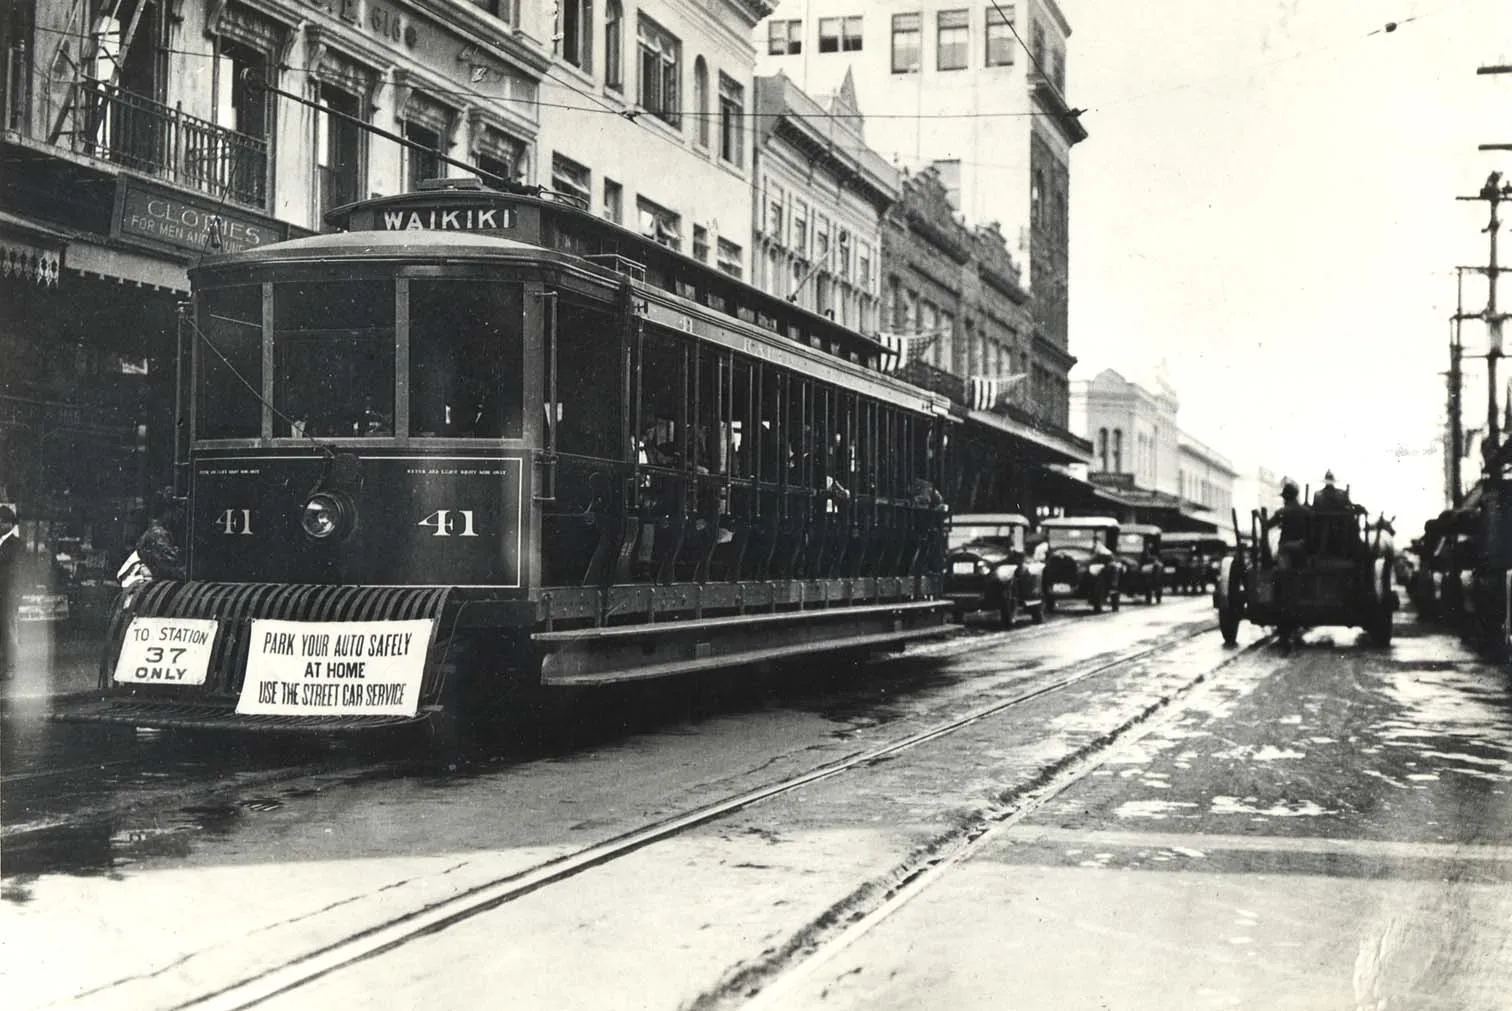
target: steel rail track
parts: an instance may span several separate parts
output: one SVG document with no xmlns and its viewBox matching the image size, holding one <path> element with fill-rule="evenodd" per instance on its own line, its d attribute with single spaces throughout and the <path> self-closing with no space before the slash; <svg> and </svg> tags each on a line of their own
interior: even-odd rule
<svg viewBox="0 0 1512 1011">
<path fill-rule="evenodd" d="M 797 958 L 774 956 L 768 964 L 738 974 L 740 996 L 734 994 L 729 984 L 692 1002 L 690 1007 L 706 1011 L 736 1003 L 745 1011 L 779 1011 L 820 968 L 872 931 L 907 904 L 995 842 L 1001 833 L 1028 818 L 1069 788 L 1111 760 L 1123 748 L 1138 742 L 1167 721 L 1148 717 L 1116 733 L 1108 745 L 1076 757 L 1046 782 L 1040 783 L 960 835 L 953 849 L 936 854 L 892 878 L 897 883 L 885 888 L 868 909 L 850 908 L 826 938 L 804 943 Z M 1178 712 L 1171 703 L 1189 694 L 1219 670 L 1277 640 L 1275 633 L 1267 633 L 1233 652 L 1213 667 L 1175 691 L 1160 712 L 1170 720 Z M 744 996 L 758 986 L 755 996 Z"/>
<path fill-rule="evenodd" d="M 1077 666 L 1052 681 L 876 747 L 822 765 L 814 769 L 680 813 L 476 887 L 460 895 L 396 917 L 301 956 L 280 967 L 248 977 L 204 995 L 172 1006 L 171 1011 L 234 1011 L 254 1007 L 346 967 L 371 959 L 553 885 L 764 801 L 843 774 L 961 730 L 1013 708 L 1060 691 L 1088 679 L 1175 648 L 1217 628 L 1216 623 L 1206 622 L 1197 629 L 1186 628 L 1152 645 Z"/>
</svg>

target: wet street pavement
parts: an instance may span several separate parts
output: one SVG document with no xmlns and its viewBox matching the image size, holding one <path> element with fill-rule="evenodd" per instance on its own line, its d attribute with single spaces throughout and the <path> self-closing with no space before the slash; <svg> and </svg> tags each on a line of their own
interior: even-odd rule
<svg viewBox="0 0 1512 1011">
<path fill-rule="evenodd" d="M 1237 665 L 1137 742 L 1125 745 L 1047 804 L 1004 830 L 883 922 L 842 942 L 761 1006 L 845 1008 L 1000 1007 L 1052 1008 L 1484 1009 L 1512 1007 L 1512 718 L 1507 673 L 1480 663 L 1445 637 L 1406 627 L 1390 653 L 1352 649 L 1342 630 L 1315 631 L 1279 668 Z"/>
<path fill-rule="evenodd" d="M 1222 648 L 1205 601 L 1193 598 L 1002 632 L 987 626 L 854 669 L 834 664 L 603 695 L 558 732 L 510 748 L 465 775 L 439 775 L 391 753 L 323 746 L 255 746 L 42 724 L 48 693 L 17 693 L 5 706 L 2 945 L 9 1007 L 580 1007 L 1497 1008 L 1512 989 L 1511 711 L 1506 673 L 1468 656 L 1448 638 L 1403 622 L 1390 652 L 1361 648 L 1346 630 L 1314 631 L 1302 647 L 1282 653 L 1247 628 L 1239 651 Z"/>
</svg>

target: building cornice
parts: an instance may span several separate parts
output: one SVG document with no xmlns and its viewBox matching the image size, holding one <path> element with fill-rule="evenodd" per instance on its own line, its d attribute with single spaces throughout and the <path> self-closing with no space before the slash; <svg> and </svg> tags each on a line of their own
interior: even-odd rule
<svg viewBox="0 0 1512 1011">
<path fill-rule="evenodd" d="M 728 5 L 738 11 L 744 16 L 750 19 L 752 27 L 757 23 L 769 16 L 776 10 L 777 3 L 766 0 L 724 0 Z"/>
<path fill-rule="evenodd" d="M 772 128 L 772 133 L 791 144 L 813 163 L 825 166 L 841 179 L 842 185 L 848 185 L 877 207 L 879 213 L 883 213 L 897 201 L 899 194 L 896 187 L 889 187 L 887 183 L 868 170 L 858 159 L 849 156 L 845 150 L 831 143 L 808 122 L 806 117 L 787 114 L 777 119 Z"/>
<path fill-rule="evenodd" d="M 1070 37 L 1072 33 L 1072 28 L 1055 0 L 1040 0 L 1041 5 L 1051 16 L 1064 37 Z"/>
<path fill-rule="evenodd" d="M 1043 117 L 1051 122 L 1069 145 L 1074 145 L 1088 138 L 1088 132 L 1079 119 L 1082 110 L 1072 108 L 1056 86 L 1041 74 L 1031 68 L 1028 75 L 1032 98 L 1043 113 Z"/>
<path fill-rule="evenodd" d="M 545 45 L 525 32 L 521 27 L 504 22 L 467 3 L 458 3 L 453 0 L 399 0 L 402 4 L 430 16 L 438 25 L 449 28 L 494 51 L 494 55 L 506 59 L 543 77 L 547 74 L 552 63 L 552 56 Z"/>
<path fill-rule="evenodd" d="M 1037 326 L 1033 334 L 1033 344 L 1037 352 L 1055 360 L 1068 370 L 1074 366 L 1080 360 L 1066 349 L 1049 339 Z"/>
</svg>

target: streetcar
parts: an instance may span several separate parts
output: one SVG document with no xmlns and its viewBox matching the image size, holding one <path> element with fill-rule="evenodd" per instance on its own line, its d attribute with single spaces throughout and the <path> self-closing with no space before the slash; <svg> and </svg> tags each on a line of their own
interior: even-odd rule
<svg viewBox="0 0 1512 1011">
<path fill-rule="evenodd" d="M 209 258 L 189 271 L 193 296 L 178 357 L 181 443 L 175 461 L 188 524 L 186 582 L 158 581 L 120 599 L 110 616 L 97 696 L 59 715 L 66 720 L 215 730 L 356 731 L 413 725 L 452 749 L 573 690 L 824 652 L 888 649 L 947 631 L 951 603 L 943 594 L 949 401 L 885 373 L 881 343 L 606 220 L 552 192 L 451 179 L 332 210 L 328 232 Z"/>
</svg>

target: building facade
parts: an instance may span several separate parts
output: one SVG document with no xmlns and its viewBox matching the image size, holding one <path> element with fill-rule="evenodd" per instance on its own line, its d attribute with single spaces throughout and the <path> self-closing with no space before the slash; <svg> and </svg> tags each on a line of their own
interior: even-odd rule
<svg viewBox="0 0 1512 1011">
<path fill-rule="evenodd" d="M 830 94 L 850 75 L 862 110 L 888 112 L 867 122 L 867 141 L 879 154 L 915 172 L 936 165 L 952 205 L 973 225 L 997 225 L 1016 261 L 1028 269 L 1023 285 L 1031 295 L 1032 339 L 1046 346 L 1046 354 L 1068 350 L 1070 150 L 1088 135 L 1066 98 L 1067 47 L 1071 28 L 1054 0 L 972 4 L 959 0 L 784 0 L 757 31 L 760 73 L 782 72 L 811 94 Z"/>
<path fill-rule="evenodd" d="M 867 147 L 862 137 L 862 118 L 847 78 L 836 93 L 819 100 L 804 93 L 783 74 L 756 78 L 756 188 L 753 210 L 753 283 L 765 290 L 822 313 L 865 333 L 876 334 L 880 323 L 882 221 L 901 193 L 899 172 Z"/>
<path fill-rule="evenodd" d="M 429 177 L 475 174 L 491 185 L 518 183 L 555 189 L 687 253 L 744 276 L 748 272 L 752 203 L 753 25 L 771 9 L 764 0 L 538 3 L 503 0 L 125 0 L 117 2 L 14 0 L 0 18 L 0 49 L 6 56 L 0 91 L 0 370 L 0 500 L 18 507 L 29 547 L 66 540 L 103 576 L 126 554 L 153 488 L 170 480 L 175 426 L 173 360 L 184 334 L 178 316 L 190 266 L 209 253 L 250 248 L 323 228 L 324 211 L 352 200 L 402 191 Z"/>
<path fill-rule="evenodd" d="M 1171 530 L 1215 530 L 1228 528 L 1238 473 L 1227 458 L 1199 440 L 1181 431 L 1178 425 L 1179 397 L 1163 376 L 1157 376 L 1153 391 L 1111 369 L 1105 369 L 1090 381 L 1077 384 L 1074 394 L 1076 422 L 1091 443 L 1090 481 L 1115 494 L 1126 504 L 1121 519 L 1154 523 Z"/>
<path fill-rule="evenodd" d="M 1186 432 L 1178 431 L 1178 461 L 1177 480 L 1178 492 L 1186 509 L 1206 516 L 1221 529 L 1229 529 L 1232 525 L 1232 511 L 1236 505 L 1235 492 L 1239 473 L 1228 458 Z"/>
<path fill-rule="evenodd" d="M 894 366 L 909 380 L 951 398 L 963 423 L 955 452 L 963 457 L 960 486 L 946 491 L 956 512 L 1016 511 L 1034 515 L 1040 505 L 1066 491 L 1048 466 L 1087 462 L 1091 447 L 1068 429 L 1068 373 L 1075 359 L 1034 340 L 1031 300 L 1002 235 L 995 227 L 970 227 L 960 220 L 938 171 L 933 167 L 903 178 L 900 200 L 888 215 L 882 234 L 883 341 L 895 350 Z"/>
<path fill-rule="evenodd" d="M 556 191 L 571 194 L 603 216 L 741 278 L 753 277 L 751 239 L 754 147 L 755 55 L 750 42 L 753 27 L 773 6 L 765 0 L 663 0 L 637 4 L 629 0 L 556 0 L 551 71 L 541 84 L 540 181 Z"/>
</svg>

